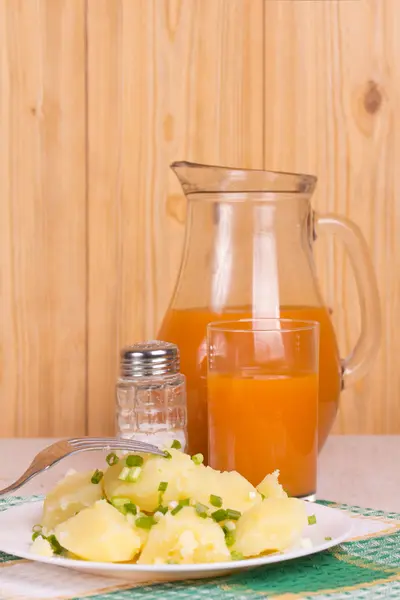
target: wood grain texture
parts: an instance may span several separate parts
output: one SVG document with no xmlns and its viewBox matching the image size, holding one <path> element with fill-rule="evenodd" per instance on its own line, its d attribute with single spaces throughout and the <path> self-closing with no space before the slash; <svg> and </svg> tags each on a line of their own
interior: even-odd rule
<svg viewBox="0 0 400 600">
<path fill-rule="evenodd" d="M 380 355 L 369 375 L 342 395 L 341 406 L 336 425 L 336 433 L 400 433 L 400 373 L 396 364 L 400 349 L 400 339 L 396 334 L 396 324 L 400 309 L 400 186 L 396 172 L 400 120 L 399 103 L 400 81 L 395 73 L 400 49 L 400 16 L 397 0 L 371 0 L 339 2 L 289 2 L 277 0 L 265 4 L 265 167 L 316 173 L 320 179 L 313 205 L 321 212 L 335 212 L 353 219 L 360 226 L 369 246 L 377 274 L 383 312 L 383 337 Z M 318 271 L 327 302 L 332 307 L 342 356 L 353 347 L 359 332 L 359 305 L 350 266 L 341 248 L 329 240 L 321 240 L 316 245 Z"/>
<path fill-rule="evenodd" d="M 85 430 L 85 213 L 85 153 L 84 4 L 84 0 L 0 0 L 0 252 L 1 260 L 0 283 L 1 310 L 0 315 L 0 435 L 32 436 L 80 434 Z"/>
<path fill-rule="evenodd" d="M 400 81 L 397 70 L 400 53 L 400 13 L 397 0 L 325 0 L 0 0 L 0 436 L 93 434 L 110 433 L 114 427 L 114 390 L 119 350 L 124 344 L 154 335 L 169 300 L 180 264 L 186 203 L 168 163 L 178 159 L 316 173 L 320 179 L 313 203 L 319 212 L 335 212 L 355 220 L 366 237 L 377 273 L 383 313 L 383 337 L 380 355 L 369 376 L 343 394 L 336 433 L 400 433 L 400 372 L 396 364 L 400 348 L 396 327 L 400 306 L 400 185 L 396 169 L 400 148 Z M 357 338 L 360 325 L 358 301 L 349 262 L 339 244 L 320 238 L 315 247 L 321 287 L 333 313 L 342 355 L 350 351 Z"/>
<path fill-rule="evenodd" d="M 262 167 L 263 58 L 262 47 L 262 0 L 143 0 L 88 0 L 89 211 L 89 349 L 88 396 L 89 434 L 112 433 L 114 426 L 114 390 L 119 349 L 125 344 L 154 335 L 170 298 L 180 261 L 185 213 L 185 201 L 168 165 L 172 160 L 183 159 Z"/>
</svg>

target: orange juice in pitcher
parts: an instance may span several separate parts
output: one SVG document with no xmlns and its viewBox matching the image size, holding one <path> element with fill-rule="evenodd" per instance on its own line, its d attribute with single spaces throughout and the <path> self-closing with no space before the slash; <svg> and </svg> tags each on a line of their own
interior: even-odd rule
<svg viewBox="0 0 400 600">
<path fill-rule="evenodd" d="M 206 326 L 212 321 L 276 317 L 317 321 L 320 325 L 319 407 L 319 447 L 323 445 L 335 419 L 341 387 L 351 384 L 367 372 L 377 352 L 380 332 L 379 303 L 374 274 L 364 241 L 358 228 L 348 220 L 332 215 L 320 216 L 313 212 L 310 201 L 316 182 L 314 176 L 220 167 L 181 162 L 171 165 L 181 183 L 188 200 L 186 236 L 182 265 L 173 297 L 158 334 L 158 338 L 176 343 L 180 350 L 182 371 L 187 378 L 189 452 L 201 452 L 208 458 Z M 360 296 L 362 330 L 354 351 L 346 358 L 340 361 L 334 330 L 319 289 L 313 257 L 313 248 L 316 232 L 334 234 L 343 241 L 350 256 Z M 221 393 L 221 407 L 225 403 L 226 393 Z M 234 394 L 245 393 L 235 388 Z"/>
</svg>

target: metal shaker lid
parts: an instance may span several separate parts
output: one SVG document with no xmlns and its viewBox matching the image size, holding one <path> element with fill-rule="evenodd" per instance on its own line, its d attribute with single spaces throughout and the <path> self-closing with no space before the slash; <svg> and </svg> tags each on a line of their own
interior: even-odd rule
<svg viewBox="0 0 400 600">
<path fill-rule="evenodd" d="M 128 378 L 134 378 L 169 375 L 179 373 L 180 363 L 179 347 L 172 343 L 156 340 L 151 340 L 137 343 L 126 347 L 121 350 L 120 357 L 120 371 L 121 377 Z"/>
</svg>

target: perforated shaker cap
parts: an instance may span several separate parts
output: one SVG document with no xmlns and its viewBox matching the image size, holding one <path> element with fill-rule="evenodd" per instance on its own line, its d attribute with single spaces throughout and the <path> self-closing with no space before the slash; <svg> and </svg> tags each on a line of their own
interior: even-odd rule
<svg viewBox="0 0 400 600">
<path fill-rule="evenodd" d="M 126 347 L 121 350 L 120 357 L 120 373 L 122 378 L 135 378 L 156 376 L 171 375 L 179 372 L 180 366 L 180 357 L 178 347 L 172 343 L 156 340 L 141 342 Z"/>
</svg>

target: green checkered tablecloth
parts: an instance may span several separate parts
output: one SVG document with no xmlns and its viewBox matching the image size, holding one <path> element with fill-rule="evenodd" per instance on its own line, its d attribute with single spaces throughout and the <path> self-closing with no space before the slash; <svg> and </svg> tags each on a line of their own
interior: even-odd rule
<svg viewBox="0 0 400 600">
<path fill-rule="evenodd" d="M 222 578 L 187 582 L 133 586 L 129 583 L 86 575 L 66 569 L 35 563 L 0 553 L 0 600 L 7 600 L 80 600 L 87 597 L 96 600 L 202 600 L 253 600 L 264 599 L 285 600 L 304 599 L 323 600 L 400 599 L 400 514 L 385 512 L 326 502 L 320 502 L 348 512 L 354 520 L 355 536 L 351 540 L 323 553 L 280 564 L 267 566 Z M 0 510 L 36 498 L 9 498 L 0 500 Z"/>
</svg>

